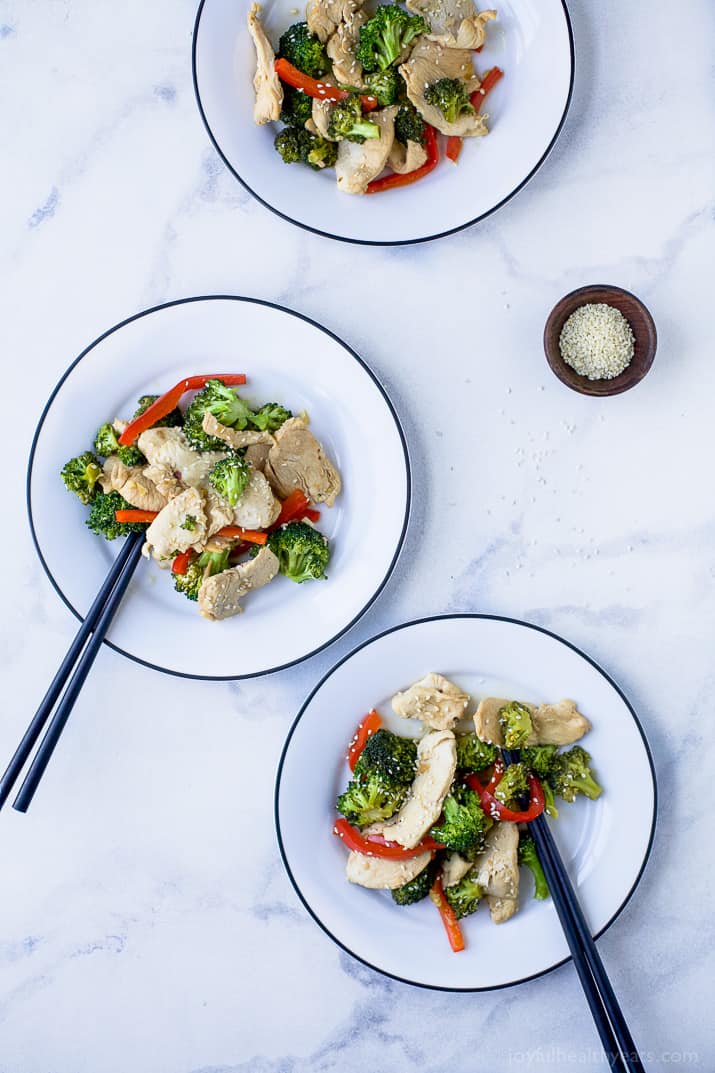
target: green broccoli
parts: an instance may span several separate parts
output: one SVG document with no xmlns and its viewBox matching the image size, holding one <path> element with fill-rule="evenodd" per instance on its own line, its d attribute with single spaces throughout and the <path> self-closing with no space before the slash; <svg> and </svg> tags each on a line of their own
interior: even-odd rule
<svg viewBox="0 0 715 1073">
<path fill-rule="evenodd" d="M 382 727 L 369 737 L 355 767 L 355 773 L 370 771 L 377 771 L 388 785 L 398 785 L 409 788 L 414 780 L 417 760 L 417 745 L 414 739 L 398 736 Z"/>
<path fill-rule="evenodd" d="M 549 897 L 549 889 L 537 850 L 535 840 L 528 830 L 519 831 L 518 859 L 520 864 L 524 865 L 532 872 L 535 884 L 534 897 L 538 900 L 543 900 Z"/>
<path fill-rule="evenodd" d="M 147 523 L 121 523 L 116 521 L 115 514 L 117 510 L 133 509 L 118 492 L 114 491 L 109 493 L 99 493 L 93 501 L 89 516 L 86 521 L 87 526 L 95 533 L 105 537 L 108 541 L 133 532 L 144 532 L 147 528 Z"/>
<path fill-rule="evenodd" d="M 520 759 L 540 780 L 545 800 L 545 810 L 548 815 L 554 818 L 558 818 L 558 810 L 555 804 L 555 796 L 549 778 L 554 762 L 558 754 L 558 747 L 554 745 L 543 745 L 523 748 L 520 753 Z"/>
<path fill-rule="evenodd" d="M 358 143 L 362 143 L 367 139 L 379 138 L 381 134 L 380 127 L 363 116 L 360 97 L 358 94 L 351 94 L 348 98 L 337 102 L 331 111 L 328 127 L 328 135 L 336 141 L 347 140 Z"/>
<path fill-rule="evenodd" d="M 113 454 L 117 455 L 122 463 L 129 467 L 142 465 L 146 464 L 146 458 L 136 445 L 125 446 L 120 444 L 115 430 L 111 424 L 106 423 L 98 429 L 94 443 L 94 449 L 97 454 L 103 457 L 107 457 Z"/>
<path fill-rule="evenodd" d="M 540 780 L 544 796 L 544 810 L 547 815 L 555 819 L 558 818 L 559 812 L 555 802 L 555 794 L 550 782 L 546 777 Z"/>
<path fill-rule="evenodd" d="M 194 531 L 197 526 L 197 519 L 194 515 L 188 514 L 187 515 L 183 523 L 181 523 L 181 528 L 187 531 Z"/>
<path fill-rule="evenodd" d="M 529 804 L 529 795 L 528 772 L 524 765 L 519 763 L 508 766 L 493 792 L 493 796 L 505 807 L 515 812 L 525 811 Z"/>
<path fill-rule="evenodd" d="M 231 388 L 227 386 L 217 379 L 207 381 L 206 385 L 195 397 L 184 414 L 184 431 L 192 446 L 199 450 L 225 450 L 227 445 L 216 437 L 210 436 L 204 432 L 202 423 L 205 414 L 210 413 L 223 425 L 240 430 L 245 429 L 250 422 L 251 410 L 247 403 Z"/>
<path fill-rule="evenodd" d="M 300 71 L 314 78 L 319 78 L 327 72 L 329 66 L 325 46 L 320 42 L 319 38 L 310 31 L 306 22 L 299 22 L 290 26 L 281 36 L 279 40 L 278 56 L 285 59 Z"/>
<path fill-rule="evenodd" d="M 97 482 L 103 471 L 93 452 L 87 451 L 67 462 L 61 470 L 61 477 L 68 490 L 72 492 L 85 504 L 91 503 L 98 494 Z"/>
<path fill-rule="evenodd" d="M 185 574 L 174 574 L 173 577 L 175 590 L 185 595 L 189 600 L 196 601 L 204 579 L 227 569 L 229 565 L 230 547 L 218 552 L 205 552 L 193 559 L 189 564 Z"/>
<path fill-rule="evenodd" d="M 391 890 L 391 895 L 396 904 L 403 906 L 411 905 L 427 897 L 434 883 L 439 866 L 438 860 L 432 860 L 415 878 L 399 887 Z"/>
<path fill-rule="evenodd" d="M 497 747 L 482 741 L 473 733 L 456 735 L 457 771 L 464 773 L 470 773 L 482 771 L 494 763 L 499 751 Z"/>
<path fill-rule="evenodd" d="M 174 408 L 173 410 L 152 424 L 151 428 L 166 427 L 180 427 L 183 423 L 183 414 L 178 408 Z M 141 396 L 138 401 L 137 407 L 133 415 L 132 421 L 143 414 L 160 396 L 151 394 Z"/>
<path fill-rule="evenodd" d="M 375 97 L 382 108 L 396 103 L 399 87 L 400 77 L 394 67 L 390 67 L 384 70 L 376 71 L 366 75 L 365 80 L 366 88 L 365 92 Z"/>
<path fill-rule="evenodd" d="M 312 106 L 313 98 L 302 91 L 288 85 L 283 84 L 283 102 L 280 117 L 281 121 L 288 125 L 303 128 L 308 120 L 312 118 Z"/>
<path fill-rule="evenodd" d="M 490 823 L 482 809 L 478 796 L 472 790 L 456 784 L 444 801 L 441 821 L 430 830 L 431 837 L 453 851 L 458 852 L 472 859 L 484 848 L 485 837 Z"/>
<path fill-rule="evenodd" d="M 242 454 L 238 452 L 233 452 L 217 462 L 209 474 L 209 481 L 216 491 L 228 501 L 231 506 L 235 506 L 244 492 L 250 479 L 251 469 Z"/>
<path fill-rule="evenodd" d="M 465 83 L 458 79 L 444 77 L 438 80 L 427 87 L 424 92 L 425 100 L 440 110 L 448 123 L 455 123 L 462 114 L 475 114 L 475 109 L 470 102 Z"/>
<path fill-rule="evenodd" d="M 368 739 L 355 767 L 352 778 L 346 790 L 337 800 L 337 809 L 351 822 L 361 827 L 380 820 L 388 819 L 401 807 L 411 787 L 415 772 L 417 748 L 414 740 L 401 737 L 381 728 Z"/>
<path fill-rule="evenodd" d="M 294 521 L 272 532 L 268 538 L 268 544 L 273 552 L 278 557 L 280 572 L 298 584 L 311 579 L 325 579 L 330 556 L 330 550 L 327 538 L 306 522 Z"/>
<path fill-rule="evenodd" d="M 519 749 L 525 745 L 533 729 L 530 713 L 526 706 L 516 701 L 513 701 L 499 709 L 499 722 L 502 730 L 504 747 L 508 749 Z"/>
<path fill-rule="evenodd" d="M 332 142 L 301 128 L 288 126 L 284 128 L 275 138 L 274 145 L 285 163 L 304 163 L 316 170 L 334 166 L 337 159 L 337 146 Z"/>
<path fill-rule="evenodd" d="M 596 780 L 590 766 L 590 754 L 580 746 L 576 745 L 564 753 L 557 755 L 554 759 L 549 779 L 554 792 L 569 802 L 573 802 L 579 793 L 592 800 L 598 798 L 602 792 L 602 788 Z"/>
<path fill-rule="evenodd" d="M 251 421 L 252 426 L 259 430 L 273 432 L 279 428 L 289 419 L 293 416 L 291 411 L 276 402 L 263 405 L 259 410 L 252 414 Z"/>
<path fill-rule="evenodd" d="M 405 145 L 410 141 L 423 145 L 425 140 L 425 124 L 423 119 L 411 103 L 406 102 L 400 105 L 394 124 L 395 139 Z"/>
<path fill-rule="evenodd" d="M 386 69 L 399 60 L 403 52 L 419 34 L 429 33 L 429 25 L 423 17 L 410 14 L 396 4 L 379 5 L 373 16 L 360 27 L 356 57 L 366 73 Z"/>
<path fill-rule="evenodd" d="M 444 889 L 445 898 L 454 911 L 458 920 L 475 912 L 483 895 L 483 891 L 477 881 L 477 868 L 472 868 L 458 883 Z"/>
</svg>

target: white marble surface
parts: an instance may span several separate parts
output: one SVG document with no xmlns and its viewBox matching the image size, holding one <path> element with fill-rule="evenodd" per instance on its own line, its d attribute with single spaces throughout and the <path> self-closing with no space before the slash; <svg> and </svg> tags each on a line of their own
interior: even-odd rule
<svg viewBox="0 0 715 1073">
<path fill-rule="evenodd" d="M 578 63 L 574 102 L 561 141 L 531 185 L 487 223 L 438 244 L 384 251 L 345 246 L 305 234 L 266 212 L 227 174 L 209 145 L 194 104 L 190 72 L 193 1 L 0 0 L 2 354 L 9 409 L 2 426 L 9 467 L 4 533 L 7 560 L 0 656 L 3 672 L 0 755 L 12 750 L 76 628 L 35 560 L 24 515 L 22 468 L 40 406 L 69 361 L 102 330 L 140 308 L 187 294 L 234 291 L 286 303 L 323 321 L 362 353 L 390 388 L 410 438 L 417 495 L 402 562 L 379 602 L 351 634 L 309 664 L 261 681 L 215 685 L 172 680 L 102 652 L 29 815 L 0 815 L 0 1072 L 13 1073 L 258 1073 L 546 1070 L 605 1070 L 572 967 L 517 989 L 472 997 L 431 994 L 387 981 L 341 954 L 305 915 L 281 869 L 272 831 L 272 779 L 281 744 L 302 697 L 332 662 L 370 634 L 406 618 L 454 608 L 520 615 L 560 632 L 593 654 L 628 690 L 655 750 L 662 804 L 655 849 L 639 892 L 600 945 L 637 1039 L 652 1056 L 649 1069 L 713 1068 L 707 954 L 712 947 L 710 838 L 701 819 L 713 760 L 712 706 L 715 591 L 712 459 L 715 377 L 712 354 L 713 160 L 712 5 L 698 0 L 675 12 L 671 4 L 571 3 Z M 653 372 L 634 392 L 602 402 L 573 395 L 550 375 L 541 350 L 542 323 L 555 300 L 576 285 L 600 281 L 620 283 L 642 295 L 656 318 L 661 342 Z M 392 290 L 394 316 L 371 328 L 362 303 L 383 286 Z M 426 315 L 425 292 L 445 294 L 443 310 Z"/>
</svg>

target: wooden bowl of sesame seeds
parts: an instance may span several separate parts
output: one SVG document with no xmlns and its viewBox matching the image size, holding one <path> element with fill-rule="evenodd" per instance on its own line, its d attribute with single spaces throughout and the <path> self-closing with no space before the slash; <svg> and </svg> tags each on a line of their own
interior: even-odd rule
<svg viewBox="0 0 715 1073">
<path fill-rule="evenodd" d="M 593 285 L 579 288 L 568 294 L 557 303 L 547 319 L 544 332 L 544 348 L 549 365 L 556 376 L 571 389 L 592 396 L 604 396 L 622 393 L 639 383 L 650 369 L 656 353 L 657 335 L 654 321 L 647 307 L 633 294 L 621 288 L 608 285 Z M 570 358 L 583 372 L 578 371 L 565 359 L 564 352 L 570 355 L 580 350 L 584 354 L 583 362 Z M 632 355 L 626 366 L 619 371 L 625 360 L 622 356 L 625 349 Z M 590 308 L 569 321 L 575 313 L 586 306 Z M 626 321 L 626 326 L 613 311 L 617 310 Z M 599 372 L 607 370 L 607 375 L 599 377 Z M 569 320 L 565 335 L 563 329 Z M 602 306 L 610 307 L 610 312 Z"/>
</svg>

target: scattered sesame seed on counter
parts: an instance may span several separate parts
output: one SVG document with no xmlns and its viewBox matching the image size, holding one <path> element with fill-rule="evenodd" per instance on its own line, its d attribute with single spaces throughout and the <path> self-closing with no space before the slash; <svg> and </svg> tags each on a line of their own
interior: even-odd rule
<svg viewBox="0 0 715 1073">
<path fill-rule="evenodd" d="M 567 319 L 562 329 L 559 340 L 559 348 L 564 361 L 579 374 L 591 380 L 611 379 L 619 375 L 628 367 L 634 356 L 634 336 L 629 322 L 618 309 L 606 303 L 587 303 L 576 309 Z"/>
</svg>

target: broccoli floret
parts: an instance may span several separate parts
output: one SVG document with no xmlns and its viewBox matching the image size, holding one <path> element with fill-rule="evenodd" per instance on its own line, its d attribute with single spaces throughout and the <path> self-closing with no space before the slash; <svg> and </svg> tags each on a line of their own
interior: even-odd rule
<svg viewBox="0 0 715 1073">
<path fill-rule="evenodd" d="M 440 110 L 448 123 L 455 123 L 462 114 L 474 114 L 475 110 L 470 101 L 465 84 L 460 79 L 441 78 L 427 87 L 424 93 L 425 100 Z"/>
<path fill-rule="evenodd" d="M 590 766 L 590 754 L 580 746 L 574 746 L 566 752 L 557 755 L 554 759 L 549 779 L 554 791 L 568 802 L 572 802 L 579 793 L 592 800 L 598 798 L 602 792 L 602 788 L 596 780 Z"/>
<path fill-rule="evenodd" d="M 356 57 L 366 73 L 387 69 L 399 59 L 403 51 L 418 35 L 429 32 L 429 25 L 420 15 L 413 15 L 397 5 L 379 5 L 373 17 L 360 27 Z"/>
<path fill-rule="evenodd" d="M 549 897 L 549 890 L 545 875 L 539 858 L 535 841 L 529 830 L 519 831 L 518 861 L 532 872 L 535 884 L 534 897 L 538 900 L 543 900 Z"/>
<path fill-rule="evenodd" d="M 268 538 L 268 545 L 278 558 L 280 572 L 298 584 L 311 579 L 325 579 L 330 556 L 328 539 L 306 522 L 295 521 L 288 524 L 274 531 Z"/>
<path fill-rule="evenodd" d="M 394 127 L 395 138 L 404 145 L 411 141 L 424 145 L 425 135 L 425 122 L 411 103 L 402 103 L 395 118 Z"/>
<path fill-rule="evenodd" d="M 321 170 L 326 167 L 333 167 L 337 159 L 337 146 L 332 142 L 319 136 L 314 135 L 305 129 L 290 126 L 283 129 L 276 137 L 274 145 L 285 163 L 304 163 L 316 170 Z"/>
<path fill-rule="evenodd" d="M 262 431 L 274 432 L 293 416 L 291 411 L 277 403 L 269 403 L 264 405 L 251 416 L 251 424 L 256 428 Z"/>
<path fill-rule="evenodd" d="M 430 833 L 433 838 L 451 850 L 467 856 L 472 860 L 484 847 L 484 840 L 490 824 L 481 807 L 478 796 L 467 787 L 456 785 L 444 801 L 441 822 L 432 828 Z"/>
<path fill-rule="evenodd" d="M 151 428 L 164 427 L 177 427 L 183 425 L 183 416 L 181 411 L 177 407 L 162 418 L 152 424 Z M 159 397 L 158 395 L 144 395 L 139 398 L 137 406 L 132 418 L 134 420 L 146 411 L 150 405 L 154 403 Z"/>
<path fill-rule="evenodd" d="M 249 482 L 251 470 L 242 454 L 235 452 L 217 462 L 209 474 L 209 481 L 218 493 L 226 499 L 231 506 L 235 506 L 244 492 Z"/>
<path fill-rule="evenodd" d="M 67 462 L 61 470 L 61 477 L 68 490 L 72 492 L 85 504 L 91 503 L 98 493 L 97 482 L 103 471 L 93 452 L 87 451 Z"/>
<path fill-rule="evenodd" d="M 251 411 L 247 403 L 231 388 L 226 386 L 219 380 L 209 380 L 206 385 L 195 397 L 184 414 L 184 431 L 192 446 L 200 450 L 226 450 L 226 444 L 217 438 L 206 434 L 202 425 L 204 414 L 209 412 L 220 422 L 229 427 L 241 430 L 246 428 L 250 421 Z"/>
<path fill-rule="evenodd" d="M 528 807 L 529 801 L 528 771 L 522 763 L 509 765 L 505 771 L 497 786 L 493 792 L 493 796 L 505 807 L 515 812 L 525 811 Z"/>
<path fill-rule="evenodd" d="M 380 127 L 363 116 L 360 95 L 352 94 L 347 98 L 340 101 L 332 108 L 327 132 L 334 141 L 347 140 L 358 143 L 362 143 L 367 139 L 379 138 L 381 134 Z"/>
<path fill-rule="evenodd" d="M 361 828 L 372 823 L 389 819 L 401 806 L 407 795 L 408 787 L 397 785 L 391 786 L 386 784 L 377 771 L 359 771 L 356 764 L 356 770 L 345 792 L 338 797 L 336 804 L 337 810 L 350 822 Z"/>
<path fill-rule="evenodd" d="M 175 590 L 185 595 L 189 599 L 196 602 L 202 584 L 205 578 L 221 572 L 229 567 L 230 547 L 218 552 L 205 552 L 191 561 L 185 573 L 173 575 Z"/>
<path fill-rule="evenodd" d="M 513 701 L 501 708 L 499 712 L 499 720 L 502 731 L 504 746 L 508 749 L 519 749 L 525 745 L 533 730 L 530 712 L 523 704 Z"/>
<path fill-rule="evenodd" d="M 456 884 L 444 889 L 445 897 L 455 913 L 456 917 L 460 919 L 474 913 L 478 907 L 479 902 L 483 896 L 483 891 L 477 881 L 477 869 L 473 868 Z"/>
<path fill-rule="evenodd" d="M 400 77 L 393 66 L 383 70 L 373 72 L 365 76 L 366 92 L 376 98 L 379 105 L 385 107 L 394 104 L 397 99 Z"/>
<path fill-rule="evenodd" d="M 310 31 L 306 22 L 298 22 L 289 27 L 280 37 L 279 42 L 278 56 L 285 59 L 302 72 L 314 78 L 318 78 L 326 73 L 328 69 L 328 61 L 325 48 L 317 36 Z"/>
<path fill-rule="evenodd" d="M 541 745 L 523 748 L 520 753 L 520 759 L 539 779 L 543 779 L 547 778 L 553 765 L 554 759 L 557 755 L 559 748 L 555 745 Z"/>
<path fill-rule="evenodd" d="M 402 737 L 382 728 L 369 737 L 355 767 L 355 774 L 373 771 L 378 773 L 386 785 L 409 788 L 414 780 L 417 760 L 417 746 L 414 739 Z"/>
<path fill-rule="evenodd" d="M 465 773 L 480 772 L 494 763 L 499 751 L 497 747 L 482 741 L 473 733 L 456 735 L 457 771 Z"/>
<path fill-rule="evenodd" d="M 312 98 L 299 89 L 283 84 L 283 103 L 280 118 L 283 123 L 296 127 L 303 128 L 305 124 L 312 116 Z"/>
<path fill-rule="evenodd" d="M 399 906 L 405 906 L 413 904 L 427 897 L 434 883 L 439 866 L 438 860 L 433 860 L 412 880 L 391 891 L 392 898 Z"/>
<path fill-rule="evenodd" d="M 555 796 L 554 791 L 548 779 L 544 778 L 540 780 L 544 797 L 544 810 L 547 815 L 555 819 L 558 818 L 559 812 L 555 802 Z"/>
<path fill-rule="evenodd" d="M 136 445 L 125 446 L 120 444 L 115 430 L 111 424 L 106 423 L 99 428 L 94 441 L 94 448 L 97 454 L 104 457 L 114 454 L 118 456 L 121 462 L 128 467 L 138 466 L 146 464 L 146 458 Z"/>
<path fill-rule="evenodd" d="M 133 532 L 142 532 L 146 530 L 148 523 L 121 523 L 116 521 L 115 514 L 117 510 L 132 509 L 129 503 L 117 492 L 106 493 L 99 493 L 94 500 L 86 524 L 94 533 L 105 537 L 108 541 Z"/>
</svg>

